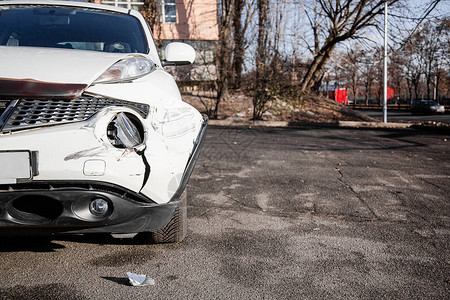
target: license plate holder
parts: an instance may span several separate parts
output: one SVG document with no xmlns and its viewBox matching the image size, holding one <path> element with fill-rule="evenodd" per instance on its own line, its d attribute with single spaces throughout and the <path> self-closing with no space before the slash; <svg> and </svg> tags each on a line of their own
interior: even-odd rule
<svg viewBox="0 0 450 300">
<path fill-rule="evenodd" d="M 30 151 L 26 150 L 20 150 L 16 151 L 0 151 L 0 184 L 14 184 L 23 181 L 28 181 L 32 179 L 34 174 L 34 167 L 35 163 L 34 162 L 36 155 Z"/>
</svg>

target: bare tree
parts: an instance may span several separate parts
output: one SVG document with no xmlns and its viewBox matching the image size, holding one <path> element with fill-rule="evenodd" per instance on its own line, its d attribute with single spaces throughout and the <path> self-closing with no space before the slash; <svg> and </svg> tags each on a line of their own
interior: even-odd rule
<svg viewBox="0 0 450 300">
<path fill-rule="evenodd" d="M 257 6 L 258 8 L 258 34 L 257 43 L 256 66 L 256 75 L 255 92 L 253 100 L 253 119 L 260 119 L 265 111 L 264 110 L 266 103 L 271 99 L 267 92 L 268 78 L 268 73 L 267 52 L 269 49 L 269 45 L 268 22 L 269 0 L 258 0 Z"/>
<path fill-rule="evenodd" d="M 232 22 L 233 32 L 234 51 L 233 56 L 232 66 L 233 70 L 233 88 L 240 88 L 242 71 L 244 59 L 245 49 L 244 40 L 245 28 L 242 24 L 242 15 L 245 3 L 245 0 L 235 0 L 233 20 Z"/>
<path fill-rule="evenodd" d="M 391 57 L 391 58 L 388 68 L 390 75 L 391 80 L 390 81 L 391 86 L 394 88 L 395 95 L 400 98 L 401 96 L 405 94 L 406 93 L 402 93 L 404 85 L 404 78 L 402 72 L 401 66 L 401 62 L 404 58 L 401 56 L 393 56 L 395 57 Z"/>
<path fill-rule="evenodd" d="M 270 0 L 257 0 L 258 18 L 258 28 L 256 51 L 256 60 L 255 83 L 253 98 L 253 119 L 261 119 L 263 115 L 269 108 L 268 104 L 279 94 L 282 89 L 281 83 L 283 82 L 283 70 L 284 62 L 280 56 L 281 37 L 283 33 L 283 13 L 285 6 L 285 1 L 276 1 L 271 11 Z"/>
<path fill-rule="evenodd" d="M 162 47 L 161 32 L 161 14 L 159 1 L 149 0 L 144 0 L 144 4 L 140 11 L 143 16 L 146 20 L 151 30 L 156 42 L 158 47 Z"/>
<path fill-rule="evenodd" d="M 375 66 L 376 64 L 374 58 L 374 52 L 376 51 L 370 51 L 362 50 L 361 55 L 360 61 L 362 65 L 362 82 L 364 87 L 364 91 L 365 105 L 368 106 L 369 104 L 369 99 L 371 95 L 372 91 L 372 88 L 376 79 L 375 76 Z"/>
<path fill-rule="evenodd" d="M 304 93 L 311 89 L 319 79 L 337 44 L 350 39 L 357 38 L 365 28 L 376 26 L 375 18 L 383 12 L 385 3 L 392 5 L 400 0 L 320 0 L 316 0 L 312 2 L 318 4 L 311 7 L 303 6 L 306 15 L 313 33 L 313 45 L 308 45 L 313 59 L 305 76 L 300 84 L 300 88 Z"/>
<path fill-rule="evenodd" d="M 343 77 L 341 80 L 344 79 L 350 95 L 353 99 L 353 105 L 356 105 L 356 99 L 359 93 L 360 81 L 361 73 L 360 68 L 361 50 L 358 48 L 354 49 L 352 46 L 347 52 L 338 54 L 337 56 L 339 59 L 337 63 L 338 67 L 343 71 L 341 73 Z"/>
<path fill-rule="evenodd" d="M 448 64 L 448 45 L 449 39 L 448 41 L 449 22 L 440 22 L 437 24 L 433 24 L 430 20 L 424 24 L 422 29 L 417 33 L 418 37 L 417 41 L 420 43 L 416 48 L 424 64 L 424 73 L 427 99 L 431 99 L 433 96 L 433 83 L 437 74 L 437 70 L 439 69 L 439 65 L 444 64 L 446 59 Z"/>
<path fill-rule="evenodd" d="M 251 21 L 255 10 L 252 6 L 255 0 L 218 0 L 218 11 L 219 39 L 217 49 L 216 61 L 217 69 L 217 98 L 215 108 L 211 117 L 217 118 L 218 111 L 220 103 L 228 99 L 230 92 L 230 87 L 239 88 L 240 85 L 246 46 L 245 34 Z"/>
<path fill-rule="evenodd" d="M 233 43 L 232 34 L 232 29 L 235 1 L 236 0 L 219 0 L 218 12 L 219 38 L 217 49 L 216 61 L 217 69 L 217 98 L 215 106 L 210 117 L 217 118 L 219 103 L 226 100 L 229 96 L 229 89 L 232 73 L 232 47 Z"/>
</svg>

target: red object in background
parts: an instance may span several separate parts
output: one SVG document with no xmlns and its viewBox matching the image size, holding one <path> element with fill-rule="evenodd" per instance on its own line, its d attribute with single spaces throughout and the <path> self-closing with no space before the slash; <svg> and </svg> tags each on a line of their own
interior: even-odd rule
<svg viewBox="0 0 450 300">
<path fill-rule="evenodd" d="M 387 100 L 389 100 L 389 99 L 394 97 L 394 90 L 390 88 L 387 88 Z"/>
<path fill-rule="evenodd" d="M 342 104 L 348 104 L 347 92 L 346 88 L 338 88 L 335 92 L 335 101 L 336 101 Z"/>
<path fill-rule="evenodd" d="M 346 88 L 339 88 L 333 91 L 332 90 L 327 92 L 328 96 L 329 99 L 333 100 L 342 104 L 348 104 L 348 97 Z M 390 88 L 387 88 L 387 100 L 394 97 L 394 90 Z"/>
<path fill-rule="evenodd" d="M 328 91 L 328 98 L 342 104 L 348 104 L 348 101 L 347 92 L 346 88 L 339 88 L 334 91 Z"/>
</svg>

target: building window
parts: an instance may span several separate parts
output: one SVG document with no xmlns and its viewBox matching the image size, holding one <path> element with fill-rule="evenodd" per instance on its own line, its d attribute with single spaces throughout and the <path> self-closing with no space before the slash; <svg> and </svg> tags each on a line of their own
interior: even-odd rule
<svg viewBox="0 0 450 300">
<path fill-rule="evenodd" d="M 163 21 L 165 23 L 176 23 L 176 0 L 162 0 Z"/>
<path fill-rule="evenodd" d="M 133 9 L 139 11 L 144 4 L 144 0 L 102 0 L 102 4 L 113 5 L 111 6 L 121 7 L 129 9 Z"/>
<path fill-rule="evenodd" d="M 176 0 L 159 0 L 161 4 L 162 18 L 162 23 L 176 23 L 177 21 L 176 4 Z M 101 0 L 101 3 L 118 7 L 121 7 L 129 9 L 133 9 L 139 11 L 144 4 L 144 0 Z M 152 1 L 159 1 L 157 0 L 149 0 Z"/>
</svg>

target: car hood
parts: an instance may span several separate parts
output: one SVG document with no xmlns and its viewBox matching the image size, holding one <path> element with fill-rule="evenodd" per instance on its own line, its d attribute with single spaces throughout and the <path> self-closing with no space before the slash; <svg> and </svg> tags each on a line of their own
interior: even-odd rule
<svg viewBox="0 0 450 300">
<path fill-rule="evenodd" d="M 116 62 L 127 55 L 122 53 L 111 53 L 66 49 L 45 48 L 37 47 L 22 47 L 0 46 L 0 96 L 14 96 L 63 97 L 76 97 L 95 80 L 107 69 Z"/>
</svg>

